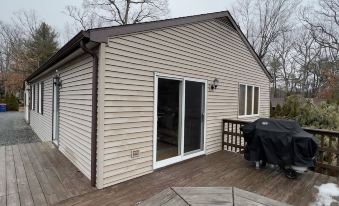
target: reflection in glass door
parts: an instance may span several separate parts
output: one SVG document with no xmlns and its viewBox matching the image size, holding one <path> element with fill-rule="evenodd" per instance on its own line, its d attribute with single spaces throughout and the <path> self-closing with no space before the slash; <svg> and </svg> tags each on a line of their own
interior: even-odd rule
<svg viewBox="0 0 339 206">
<path fill-rule="evenodd" d="M 204 88 L 204 83 L 191 81 L 185 81 L 185 119 L 184 124 L 185 122 L 184 143 L 184 154 L 190 154 L 199 151 L 203 150 L 204 118 Z"/>
<path fill-rule="evenodd" d="M 158 78 L 158 104 L 157 113 L 158 117 L 157 124 L 157 147 L 156 160 L 158 161 L 171 158 L 180 155 L 181 150 L 179 145 L 180 143 L 180 89 L 181 81 L 177 80 Z"/>
</svg>

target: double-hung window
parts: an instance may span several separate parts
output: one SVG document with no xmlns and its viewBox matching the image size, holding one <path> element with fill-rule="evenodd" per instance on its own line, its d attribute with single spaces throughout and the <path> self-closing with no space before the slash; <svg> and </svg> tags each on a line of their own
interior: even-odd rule
<svg viewBox="0 0 339 206">
<path fill-rule="evenodd" d="M 258 115 L 259 113 L 259 98 L 260 92 L 259 87 L 254 86 L 250 85 L 243 84 L 239 84 L 239 116 L 245 116 Z"/>
</svg>

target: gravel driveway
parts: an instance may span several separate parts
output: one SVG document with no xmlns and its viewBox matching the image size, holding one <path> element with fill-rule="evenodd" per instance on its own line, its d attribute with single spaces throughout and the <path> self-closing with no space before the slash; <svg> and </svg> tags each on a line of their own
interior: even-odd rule
<svg viewBox="0 0 339 206">
<path fill-rule="evenodd" d="M 21 143 L 39 142 L 40 140 L 39 139 L 32 130 L 29 125 L 27 125 L 24 119 L 24 113 L 22 112 L 1 112 L 0 115 L 0 146 L 3 145 L 11 145 Z"/>
</svg>

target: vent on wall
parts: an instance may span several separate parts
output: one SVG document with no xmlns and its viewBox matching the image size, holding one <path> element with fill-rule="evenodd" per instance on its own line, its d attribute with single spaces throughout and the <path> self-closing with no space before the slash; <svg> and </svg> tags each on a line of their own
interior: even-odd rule
<svg viewBox="0 0 339 206">
<path fill-rule="evenodd" d="M 131 158 L 134 158 L 139 157 L 140 151 L 138 150 L 131 150 Z"/>
</svg>

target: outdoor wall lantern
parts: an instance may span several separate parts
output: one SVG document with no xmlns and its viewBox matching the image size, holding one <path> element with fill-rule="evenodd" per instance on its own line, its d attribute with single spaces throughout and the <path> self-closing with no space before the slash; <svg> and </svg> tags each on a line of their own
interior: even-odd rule
<svg viewBox="0 0 339 206">
<path fill-rule="evenodd" d="M 62 83 L 61 85 L 60 75 L 58 74 L 58 70 L 56 70 L 56 74 L 53 79 L 53 82 L 56 86 L 61 87 Z"/>
<path fill-rule="evenodd" d="M 210 86 L 210 88 L 212 91 L 216 90 L 219 85 L 219 81 L 216 77 L 212 82 Z"/>
</svg>

